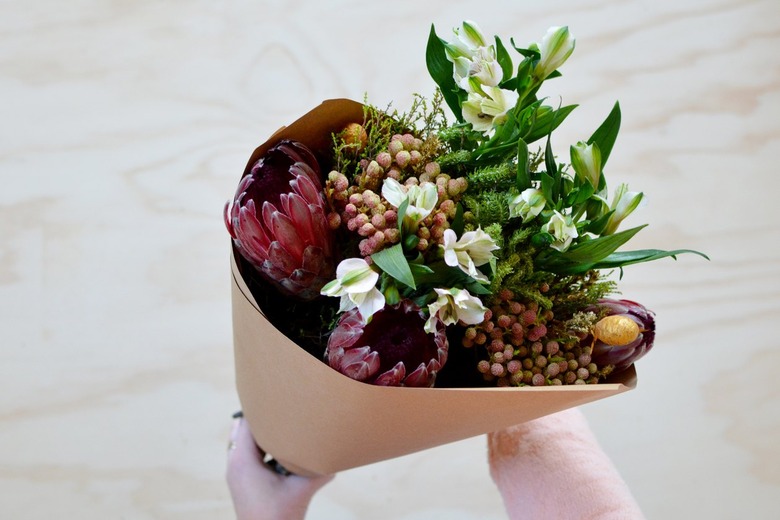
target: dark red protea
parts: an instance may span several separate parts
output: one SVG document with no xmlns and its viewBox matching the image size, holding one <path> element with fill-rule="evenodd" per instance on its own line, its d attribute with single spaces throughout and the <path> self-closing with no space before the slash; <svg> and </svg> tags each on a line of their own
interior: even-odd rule
<svg viewBox="0 0 780 520">
<path fill-rule="evenodd" d="M 655 334 L 655 326 L 654 313 L 639 303 L 627 300 L 601 299 L 598 304 L 598 309 L 590 309 L 597 313 L 606 311 L 606 316 L 595 325 L 593 333 L 584 340 L 583 344 L 593 342 L 593 350 L 591 355 L 592 361 L 601 367 L 608 365 L 614 365 L 614 373 L 623 370 L 642 357 L 652 348 Z"/>
<path fill-rule="evenodd" d="M 237 249 L 265 278 L 274 283 L 286 293 L 308 301 L 317 297 L 322 286 L 333 278 L 334 270 L 332 235 L 326 223 L 326 206 L 318 163 L 311 151 L 302 144 L 292 141 L 282 141 L 271 149 L 253 165 L 249 174 L 242 178 L 234 198 L 226 204 L 224 212 L 225 223 Z"/>
<path fill-rule="evenodd" d="M 435 317 L 435 333 L 429 334 L 424 331 L 426 317 L 419 307 L 409 300 L 403 300 L 395 305 L 385 307 L 373 315 L 369 323 L 365 324 L 356 308 L 343 314 L 328 341 L 327 352 L 328 363 L 333 368 L 354 379 L 376 385 L 391 386 L 429 387 L 434 385 L 436 375 L 446 362 L 448 353 L 448 343 L 443 323 Z"/>
</svg>

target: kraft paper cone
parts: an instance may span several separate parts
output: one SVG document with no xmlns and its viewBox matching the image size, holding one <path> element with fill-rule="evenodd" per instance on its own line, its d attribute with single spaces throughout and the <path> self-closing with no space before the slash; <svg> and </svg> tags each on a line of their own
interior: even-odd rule
<svg viewBox="0 0 780 520">
<path fill-rule="evenodd" d="M 619 381 L 605 384 L 510 388 L 415 388 L 374 386 L 350 379 L 309 354 L 277 330 L 260 311 L 233 259 L 232 304 L 237 387 L 243 411 L 257 443 L 288 469 L 299 474 L 330 474 L 498 430 L 552 413 L 624 392 L 636 386 L 636 375 L 633 367 L 619 374 Z"/>
<path fill-rule="evenodd" d="M 552 413 L 624 392 L 636 386 L 636 374 L 633 367 L 619 374 L 617 380 L 605 384 L 511 388 L 415 388 L 374 386 L 353 380 L 339 373 L 301 348 L 279 331 L 266 319 L 239 271 L 235 257 L 231 257 L 233 325 L 237 388 L 243 411 L 257 444 L 292 472 L 304 475 L 330 474 L 498 430 Z M 350 122 L 363 122 L 363 106 L 350 100 L 330 100 L 291 125 L 282 129 L 253 153 L 246 170 L 271 146 L 283 138 L 299 140 L 316 150 L 328 147 L 331 132 L 337 131 Z"/>
</svg>

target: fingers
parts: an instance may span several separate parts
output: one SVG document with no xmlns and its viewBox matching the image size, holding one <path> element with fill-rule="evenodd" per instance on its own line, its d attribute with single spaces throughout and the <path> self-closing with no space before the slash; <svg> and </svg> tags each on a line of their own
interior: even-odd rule
<svg viewBox="0 0 780 520">
<path fill-rule="evenodd" d="M 303 481 L 318 488 L 331 480 L 333 475 L 310 477 L 304 477 L 292 474 L 256 444 L 248 424 L 241 413 L 237 412 L 234 416 L 228 447 L 228 473 L 238 473 L 243 475 L 248 472 L 253 474 L 253 478 L 259 478 L 275 480 L 281 479 L 295 482 L 292 486 L 302 486 Z"/>
</svg>

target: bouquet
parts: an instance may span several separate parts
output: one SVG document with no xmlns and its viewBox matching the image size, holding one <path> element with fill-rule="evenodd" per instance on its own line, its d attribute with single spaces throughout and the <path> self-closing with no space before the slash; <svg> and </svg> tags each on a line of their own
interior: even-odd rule
<svg viewBox="0 0 780 520">
<path fill-rule="evenodd" d="M 622 229 L 623 221 L 638 207 L 644 196 L 619 183 L 611 192 L 604 173 L 622 118 L 618 103 L 590 137 L 570 146 L 565 160 L 554 153 L 550 137 L 576 106 L 553 106 L 537 93 L 572 54 L 576 43 L 567 27 L 552 27 L 539 43 L 508 49 L 499 37 L 487 40 L 474 22 L 463 22 L 446 41 L 431 28 L 426 55 L 428 69 L 438 88 L 429 100 L 418 95 L 406 113 L 345 100 L 330 100 L 276 134 L 253 153 L 233 199 L 224 208 L 234 252 L 234 327 L 239 394 L 256 438 L 295 470 L 305 473 L 326 473 L 482 433 L 633 387 L 633 364 L 654 346 L 654 313 L 637 302 L 612 297 L 618 286 L 608 275 L 629 265 L 697 251 L 620 250 L 644 225 Z M 406 420 L 434 416 L 429 425 L 403 434 L 371 431 L 382 423 L 391 429 L 408 414 Z M 306 456 L 298 456 L 302 442 L 289 440 L 308 424 L 317 424 L 316 446 Z M 472 410 L 496 406 L 490 418 Z M 440 395 L 436 389 L 458 391 Z"/>
</svg>

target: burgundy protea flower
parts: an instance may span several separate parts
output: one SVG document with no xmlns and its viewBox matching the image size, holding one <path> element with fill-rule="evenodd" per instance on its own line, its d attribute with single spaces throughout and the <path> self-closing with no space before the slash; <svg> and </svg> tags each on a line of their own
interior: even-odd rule
<svg viewBox="0 0 780 520">
<path fill-rule="evenodd" d="M 448 345 L 444 324 L 435 317 L 435 333 L 429 334 L 424 331 L 426 317 L 419 307 L 409 300 L 403 300 L 396 305 L 388 306 L 374 314 L 370 322 L 366 325 L 356 308 L 343 314 L 328 341 L 327 356 L 329 366 L 354 379 L 377 385 L 394 386 L 432 387 L 437 373 L 447 361 Z"/>
<path fill-rule="evenodd" d="M 326 207 L 319 166 L 312 152 L 302 144 L 292 141 L 282 141 L 271 149 L 253 165 L 249 174 L 242 178 L 234 198 L 226 204 L 224 212 L 225 223 L 237 249 L 265 278 L 274 283 L 286 293 L 307 300 L 317 297 L 322 286 L 333 278 L 334 270 L 332 236 L 325 219 Z"/>
<path fill-rule="evenodd" d="M 583 344 L 593 343 L 593 350 L 591 356 L 592 361 L 599 366 L 614 365 L 614 373 L 623 370 L 642 357 L 653 347 L 655 332 L 654 313 L 642 305 L 633 301 L 627 300 L 601 299 L 598 304 L 598 309 L 590 309 L 596 312 L 606 310 L 605 318 L 598 322 L 594 328 L 593 334 L 583 340 Z M 592 342 L 595 335 L 596 341 Z"/>
</svg>

